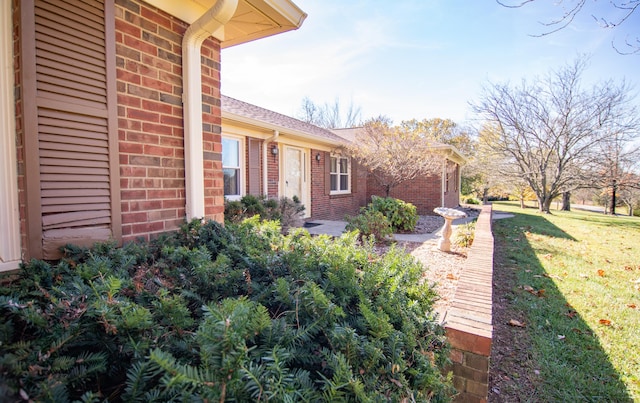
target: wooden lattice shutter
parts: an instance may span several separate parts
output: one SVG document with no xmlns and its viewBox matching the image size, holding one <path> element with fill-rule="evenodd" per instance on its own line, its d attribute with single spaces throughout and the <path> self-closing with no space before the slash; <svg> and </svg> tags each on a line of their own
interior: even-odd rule
<svg viewBox="0 0 640 403">
<path fill-rule="evenodd" d="M 31 45 L 36 49 L 32 59 L 26 51 L 25 75 L 36 74 L 33 82 L 25 81 L 25 106 L 29 95 L 34 97 L 34 108 L 25 112 L 26 122 L 33 116 L 33 123 L 25 124 L 25 132 L 28 139 L 27 150 L 38 154 L 27 160 L 30 238 L 34 240 L 36 232 L 41 244 L 29 243 L 33 255 L 47 259 L 59 257 L 58 248 L 66 243 L 87 244 L 110 239 L 119 240 L 121 235 L 115 93 L 115 66 L 113 0 L 100 1 L 96 0 L 35 0 L 30 11 L 25 9 L 23 16 L 34 18 L 32 24 L 25 24 L 25 30 L 31 26 L 35 35 L 32 43 L 24 43 L 25 48 Z M 35 195 L 39 191 L 40 196 L 37 204 Z"/>
</svg>

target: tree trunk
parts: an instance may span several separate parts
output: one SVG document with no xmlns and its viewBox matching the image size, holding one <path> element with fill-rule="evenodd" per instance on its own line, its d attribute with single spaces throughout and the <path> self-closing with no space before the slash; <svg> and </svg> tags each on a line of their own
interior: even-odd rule
<svg viewBox="0 0 640 403">
<path fill-rule="evenodd" d="M 385 191 L 387 199 L 389 196 L 390 198 L 390 194 L 391 186 L 389 185 L 385 185 Z"/>
<path fill-rule="evenodd" d="M 616 181 L 615 178 L 612 183 L 611 201 L 611 205 L 610 209 L 611 215 L 615 215 L 616 214 L 615 210 L 616 206 L 616 192 L 617 188 Z"/>
<path fill-rule="evenodd" d="M 484 188 L 483 191 L 483 202 L 482 200 L 483 205 L 486 205 L 488 202 L 488 188 Z"/>
<path fill-rule="evenodd" d="M 563 192 L 562 199 L 562 206 L 561 210 L 564 211 L 571 211 L 570 202 L 570 192 L 566 191 L 568 192 Z"/>
<path fill-rule="evenodd" d="M 525 209 L 525 204 L 524 197 L 520 197 L 520 207 L 521 209 Z"/>
<path fill-rule="evenodd" d="M 551 198 L 547 196 L 541 200 L 539 198 L 539 210 L 541 213 L 550 214 L 550 207 L 552 202 Z"/>
</svg>

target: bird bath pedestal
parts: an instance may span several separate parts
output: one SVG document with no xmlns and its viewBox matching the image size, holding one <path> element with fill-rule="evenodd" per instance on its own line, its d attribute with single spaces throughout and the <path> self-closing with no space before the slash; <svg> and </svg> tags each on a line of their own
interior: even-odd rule
<svg viewBox="0 0 640 403">
<path fill-rule="evenodd" d="M 452 221 L 455 219 L 466 217 L 466 213 L 460 211 L 455 209 L 443 207 L 439 207 L 434 209 L 435 213 L 442 216 L 445 220 L 445 224 L 442 233 L 441 238 L 438 243 L 439 250 L 446 252 L 450 252 L 450 237 L 452 233 Z"/>
</svg>

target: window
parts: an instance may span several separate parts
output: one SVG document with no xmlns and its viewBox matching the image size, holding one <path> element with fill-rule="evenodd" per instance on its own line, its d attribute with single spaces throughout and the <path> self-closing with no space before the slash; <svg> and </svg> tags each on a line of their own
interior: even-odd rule
<svg viewBox="0 0 640 403">
<path fill-rule="evenodd" d="M 230 199 L 235 199 L 241 197 L 241 144 L 239 139 L 229 138 L 222 138 L 222 161 L 224 181 L 224 196 Z"/>
<path fill-rule="evenodd" d="M 330 161 L 330 186 L 331 194 L 350 193 L 350 166 L 348 157 L 331 156 Z"/>
</svg>

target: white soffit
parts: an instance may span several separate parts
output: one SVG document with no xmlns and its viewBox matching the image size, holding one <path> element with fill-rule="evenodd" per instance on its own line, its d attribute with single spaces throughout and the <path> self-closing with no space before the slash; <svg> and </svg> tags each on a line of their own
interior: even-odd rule
<svg viewBox="0 0 640 403">
<path fill-rule="evenodd" d="M 307 16 L 299 7 L 289 0 L 240 0 L 235 13 L 231 19 L 220 32 L 215 35 L 221 42 L 222 49 L 299 28 Z M 215 4 L 217 0 L 144 0 L 148 3 L 187 23 L 191 24 Z"/>
</svg>

